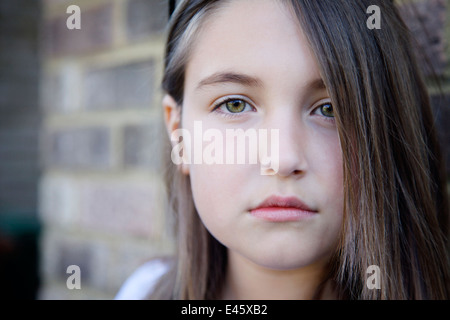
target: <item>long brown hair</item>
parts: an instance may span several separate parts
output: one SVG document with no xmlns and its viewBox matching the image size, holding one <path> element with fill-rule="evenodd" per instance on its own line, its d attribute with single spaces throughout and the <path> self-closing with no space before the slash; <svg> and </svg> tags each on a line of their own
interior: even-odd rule
<svg viewBox="0 0 450 320">
<path fill-rule="evenodd" d="M 342 298 L 359 299 L 448 299 L 450 275 L 447 246 L 449 216 L 444 169 L 429 99 L 411 44 L 411 37 L 393 2 L 378 0 L 278 0 L 286 4 L 298 18 L 299 25 L 307 36 L 333 103 L 344 162 L 344 183 L 345 193 L 344 220 L 338 250 L 332 258 L 329 279 L 333 280 Z M 227 256 L 225 248 L 211 236 L 200 221 L 193 202 L 189 178 L 178 171 L 170 159 L 170 144 L 167 140 L 166 176 L 169 208 L 176 218 L 177 253 L 172 268 L 160 282 L 151 298 L 200 299 L 219 299 L 225 275 Z M 181 2 L 171 19 L 166 47 L 163 89 L 174 98 L 182 109 L 184 85 L 184 73 L 197 32 L 205 20 L 226 1 L 215 0 L 190 0 Z M 368 30 L 366 9 L 371 5 L 378 5 L 382 15 L 382 29 Z M 366 285 L 366 270 L 371 265 L 377 265 L 381 270 L 380 289 L 369 289 Z"/>
</svg>

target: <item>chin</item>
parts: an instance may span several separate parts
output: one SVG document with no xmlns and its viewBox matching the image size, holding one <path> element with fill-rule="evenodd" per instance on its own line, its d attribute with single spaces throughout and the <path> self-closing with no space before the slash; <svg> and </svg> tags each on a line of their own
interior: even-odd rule
<svg viewBox="0 0 450 320">
<path fill-rule="evenodd" d="M 258 256 L 253 259 L 250 258 L 254 263 L 262 267 L 269 269 L 283 271 L 294 270 L 299 269 L 318 264 L 324 264 L 325 259 L 312 253 L 306 252 L 299 253 L 296 255 L 289 251 L 287 254 L 280 254 L 280 252 L 275 252 L 272 254 L 267 254 L 268 252 L 264 253 L 266 254 Z"/>
</svg>

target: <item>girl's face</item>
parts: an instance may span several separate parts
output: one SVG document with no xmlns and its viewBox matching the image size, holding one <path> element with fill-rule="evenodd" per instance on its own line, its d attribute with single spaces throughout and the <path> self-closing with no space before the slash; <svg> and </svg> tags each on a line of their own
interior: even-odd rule
<svg viewBox="0 0 450 320">
<path fill-rule="evenodd" d="M 192 140 L 204 138 L 194 134 L 194 122 L 201 123 L 203 132 L 209 129 L 219 130 L 224 138 L 222 151 L 226 160 L 226 129 L 258 130 L 267 129 L 269 138 L 272 129 L 278 129 L 278 168 L 273 175 L 261 175 L 260 164 L 205 164 L 188 164 L 184 171 L 190 175 L 195 205 L 204 224 L 213 236 L 228 248 L 229 252 L 264 267 L 287 270 L 325 263 L 336 248 L 343 212 L 343 187 L 342 154 L 330 99 L 321 77 L 316 60 L 294 15 L 278 1 L 245 0 L 228 2 L 204 24 L 195 43 L 186 71 L 184 99 L 182 110 L 181 127 L 191 133 Z M 212 143 L 203 140 L 204 147 Z M 258 207 L 271 196 L 270 201 Z"/>
</svg>

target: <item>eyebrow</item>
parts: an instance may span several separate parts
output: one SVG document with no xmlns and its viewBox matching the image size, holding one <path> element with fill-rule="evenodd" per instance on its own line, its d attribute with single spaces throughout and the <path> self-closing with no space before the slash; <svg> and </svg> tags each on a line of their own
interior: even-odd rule
<svg viewBox="0 0 450 320">
<path fill-rule="evenodd" d="M 322 78 L 318 78 L 308 83 L 305 87 L 308 90 L 315 91 L 326 90 L 327 88 Z"/>
<path fill-rule="evenodd" d="M 239 84 L 250 87 L 263 87 L 262 81 L 257 78 L 248 75 L 231 72 L 219 72 L 207 77 L 199 82 L 197 89 L 200 89 L 205 86 L 215 85 L 219 84 L 228 83 L 234 83 Z"/>
<path fill-rule="evenodd" d="M 206 86 L 221 84 L 226 83 L 234 83 L 239 84 L 250 87 L 263 87 L 263 82 L 259 79 L 248 75 L 231 72 L 217 72 L 205 78 L 198 83 L 197 90 L 198 90 Z M 327 90 L 326 86 L 322 78 L 318 78 L 306 84 L 305 87 L 307 90 L 314 91 Z"/>
</svg>

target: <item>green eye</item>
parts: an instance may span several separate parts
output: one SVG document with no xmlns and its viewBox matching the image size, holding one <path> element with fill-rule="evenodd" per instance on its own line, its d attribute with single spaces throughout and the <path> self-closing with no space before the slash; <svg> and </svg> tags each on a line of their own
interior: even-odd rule
<svg viewBox="0 0 450 320">
<path fill-rule="evenodd" d="M 231 100 L 225 103 L 225 105 L 228 111 L 232 113 L 238 113 L 243 112 L 246 106 L 246 102 L 243 102 L 245 101 L 238 99 L 234 99 L 236 100 Z"/>
<path fill-rule="evenodd" d="M 328 103 L 321 105 L 319 108 L 321 114 L 326 117 L 334 117 L 334 112 L 333 107 L 331 103 Z"/>
</svg>

